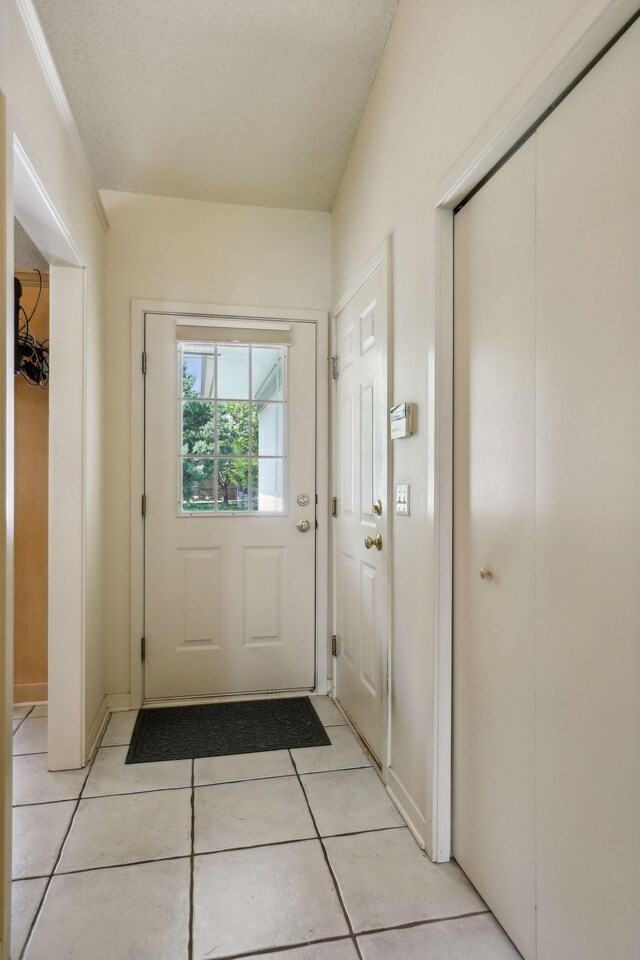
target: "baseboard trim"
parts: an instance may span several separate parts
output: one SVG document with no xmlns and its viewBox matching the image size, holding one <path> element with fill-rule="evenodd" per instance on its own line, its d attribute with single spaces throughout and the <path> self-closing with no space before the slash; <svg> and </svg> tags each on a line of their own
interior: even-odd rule
<svg viewBox="0 0 640 960">
<path fill-rule="evenodd" d="M 129 692 L 122 694 L 107 694 L 106 699 L 110 712 L 114 712 L 125 711 L 131 709 L 131 700 Z"/>
<path fill-rule="evenodd" d="M 389 767 L 388 774 L 387 792 L 405 821 L 410 831 L 422 849 L 426 849 L 427 825 L 426 820 L 393 769 Z"/>
<path fill-rule="evenodd" d="M 95 718 L 89 730 L 87 737 L 87 742 L 89 745 L 85 758 L 85 765 L 91 761 L 97 749 L 103 732 L 106 727 L 110 714 L 107 697 L 105 695 Z"/>
<path fill-rule="evenodd" d="M 29 704 L 37 702 L 46 702 L 48 699 L 48 683 L 46 682 L 26 683 L 15 683 L 13 686 L 13 700 L 14 704 Z"/>
</svg>

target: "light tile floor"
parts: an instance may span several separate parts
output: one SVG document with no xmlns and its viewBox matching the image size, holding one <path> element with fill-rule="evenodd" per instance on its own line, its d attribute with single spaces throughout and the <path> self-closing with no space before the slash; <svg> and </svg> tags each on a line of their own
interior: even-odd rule
<svg viewBox="0 0 640 960">
<path fill-rule="evenodd" d="M 263 960 L 516 960 L 519 955 L 457 864 L 434 865 L 416 845 L 360 745 L 329 698 L 313 698 L 332 746 L 188 761 L 124 765 L 136 711 L 113 714 L 93 763 L 86 770 L 49 773 L 46 768 L 46 707 L 17 708 L 15 715 L 14 808 L 13 960 L 214 960 L 258 956 Z"/>
</svg>

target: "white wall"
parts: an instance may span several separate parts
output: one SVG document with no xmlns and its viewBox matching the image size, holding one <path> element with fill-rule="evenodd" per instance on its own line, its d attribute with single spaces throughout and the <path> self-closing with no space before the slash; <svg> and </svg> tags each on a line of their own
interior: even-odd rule
<svg viewBox="0 0 640 960">
<path fill-rule="evenodd" d="M 84 716 L 85 732 L 91 730 L 104 696 L 103 521 L 102 481 L 103 461 L 103 368 L 102 341 L 104 322 L 104 231 L 74 145 L 57 108 L 15 0 L 4 0 L 0 5 L 0 88 L 7 99 L 7 118 L 9 130 L 15 132 L 77 247 L 86 269 L 86 345 L 85 474 L 84 665 L 85 683 Z"/>
<path fill-rule="evenodd" d="M 130 423 L 131 417 L 130 370 L 131 299 L 143 299 L 326 310 L 330 308 L 330 214 L 188 201 L 105 191 L 101 194 L 111 226 L 107 241 L 107 471 L 104 491 L 107 521 L 106 580 L 107 689 L 112 695 L 130 692 Z"/>
<path fill-rule="evenodd" d="M 433 347 L 434 332 L 427 322 L 430 293 L 426 270 L 430 196 L 454 163 L 582 4 L 577 0 L 401 0 L 382 60 L 334 205 L 332 221 L 332 303 L 336 303 L 386 236 L 393 237 L 394 402 L 411 401 L 418 403 L 418 429 L 413 438 L 393 443 L 394 481 L 411 483 L 411 518 L 394 523 L 391 786 L 428 842 L 431 773 L 433 662 L 433 603 L 434 541 L 428 513 L 426 412 L 428 351 Z"/>
</svg>

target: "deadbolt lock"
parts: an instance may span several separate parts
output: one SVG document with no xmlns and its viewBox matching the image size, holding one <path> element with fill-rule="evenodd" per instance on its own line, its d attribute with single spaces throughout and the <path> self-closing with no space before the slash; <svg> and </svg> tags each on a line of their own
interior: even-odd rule
<svg viewBox="0 0 640 960">
<path fill-rule="evenodd" d="M 378 499 L 373 505 L 373 514 L 377 516 L 381 516 L 382 514 L 382 502 Z"/>
</svg>

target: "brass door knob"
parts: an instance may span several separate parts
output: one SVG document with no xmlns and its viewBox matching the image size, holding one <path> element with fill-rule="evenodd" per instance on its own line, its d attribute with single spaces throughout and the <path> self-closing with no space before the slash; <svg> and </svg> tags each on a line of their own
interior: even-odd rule
<svg viewBox="0 0 640 960">
<path fill-rule="evenodd" d="M 492 578 L 492 572 L 488 569 L 484 567 L 481 567 L 479 572 L 480 578 L 484 580 Z"/>
<path fill-rule="evenodd" d="M 382 551 L 382 537 L 380 533 L 374 538 L 367 536 L 364 541 L 364 544 L 367 550 L 368 550 L 375 546 L 378 551 Z"/>
<path fill-rule="evenodd" d="M 310 523 L 307 519 L 303 519 L 298 521 L 296 525 L 299 532 L 303 533 L 307 532 L 310 528 Z"/>
</svg>

